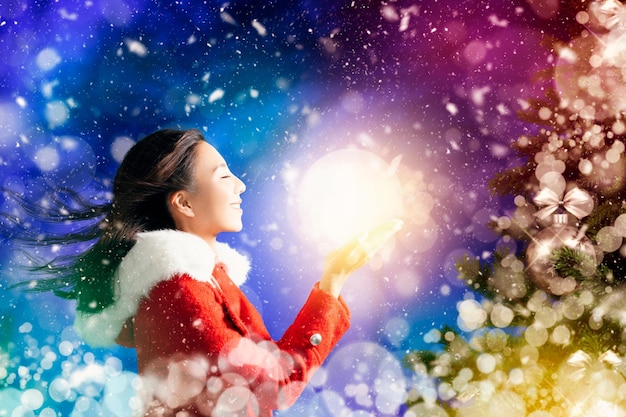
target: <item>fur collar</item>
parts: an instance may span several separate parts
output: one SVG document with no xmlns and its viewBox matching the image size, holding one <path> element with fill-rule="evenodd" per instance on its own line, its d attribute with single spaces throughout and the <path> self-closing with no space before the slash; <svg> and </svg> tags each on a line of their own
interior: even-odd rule
<svg viewBox="0 0 626 417">
<path fill-rule="evenodd" d="M 199 281 L 207 282 L 214 286 L 218 286 L 212 274 L 216 263 L 220 262 L 225 265 L 228 275 L 235 284 L 239 286 L 245 282 L 250 268 L 249 260 L 224 243 L 216 243 L 215 251 L 201 238 L 192 234 L 175 230 L 160 230 L 149 232 L 139 233 L 134 246 L 122 260 L 116 272 L 116 301 L 102 311 L 92 314 L 77 312 L 74 324 L 87 343 L 94 347 L 112 345 L 126 320 L 135 314 L 142 297 L 147 296 L 152 288 L 160 282 L 181 274 L 186 274 Z"/>
</svg>

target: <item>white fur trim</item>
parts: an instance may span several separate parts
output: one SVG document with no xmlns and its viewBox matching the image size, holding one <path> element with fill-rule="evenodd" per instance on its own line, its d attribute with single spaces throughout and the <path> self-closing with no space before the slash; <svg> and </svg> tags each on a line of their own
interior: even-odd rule
<svg viewBox="0 0 626 417">
<path fill-rule="evenodd" d="M 218 286 L 212 274 L 216 261 L 224 263 L 229 276 L 234 283 L 239 286 L 245 282 L 251 265 L 248 259 L 224 243 L 216 243 L 215 251 L 201 238 L 192 234 L 174 230 L 161 230 L 150 232 L 139 233 L 135 244 L 121 262 L 116 272 L 116 302 L 96 314 L 77 313 L 74 324 L 88 344 L 95 347 L 112 345 L 126 320 L 135 314 L 142 297 L 147 296 L 152 288 L 160 282 L 181 274 L 186 274 L 199 281 L 207 282 L 214 286 Z"/>
</svg>

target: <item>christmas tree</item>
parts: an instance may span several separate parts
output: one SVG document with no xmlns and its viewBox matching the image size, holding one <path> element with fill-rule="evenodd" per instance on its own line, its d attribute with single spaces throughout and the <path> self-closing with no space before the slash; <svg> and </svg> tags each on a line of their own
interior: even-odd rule
<svg viewBox="0 0 626 417">
<path fill-rule="evenodd" d="M 509 417 L 588 416 L 626 416 L 626 257 L 626 160 L 625 156 L 626 124 L 623 117 L 626 110 L 626 7 L 613 0 L 614 13 L 602 15 L 599 2 L 592 2 L 588 9 L 577 14 L 576 19 L 587 28 L 572 41 L 555 49 L 558 54 L 551 77 L 553 87 L 541 98 L 531 100 L 521 117 L 535 128 L 515 140 L 513 147 L 524 163 L 497 174 L 489 184 L 494 194 L 511 197 L 513 207 L 491 222 L 492 229 L 501 235 L 500 244 L 488 257 L 458 259 L 458 275 L 467 287 L 467 295 L 458 305 L 458 327 L 448 326 L 428 334 L 433 350 L 412 352 L 405 361 L 424 382 L 410 398 L 411 412 L 417 416 L 505 416 Z"/>
</svg>

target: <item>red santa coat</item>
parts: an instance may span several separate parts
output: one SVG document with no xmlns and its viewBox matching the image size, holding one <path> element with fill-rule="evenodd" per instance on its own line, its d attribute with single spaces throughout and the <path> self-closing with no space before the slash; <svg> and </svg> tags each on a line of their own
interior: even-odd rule
<svg viewBox="0 0 626 417">
<path fill-rule="evenodd" d="M 281 339 L 277 341 L 272 340 L 260 315 L 238 287 L 245 281 L 249 266 L 247 259 L 224 244 L 217 243 L 215 251 L 199 237 L 179 231 L 167 230 L 139 234 L 136 244 L 123 260 L 117 272 L 117 301 L 98 314 L 89 315 L 78 313 L 75 324 L 87 342 L 94 346 L 105 346 L 115 342 L 137 349 L 138 369 L 143 381 L 141 389 L 147 410 L 145 415 L 174 415 L 183 409 L 192 415 L 213 416 L 271 416 L 273 409 L 287 408 L 295 402 L 316 369 L 320 367 L 334 346 L 349 327 L 350 313 L 344 302 L 314 287 L 304 305 Z"/>
</svg>

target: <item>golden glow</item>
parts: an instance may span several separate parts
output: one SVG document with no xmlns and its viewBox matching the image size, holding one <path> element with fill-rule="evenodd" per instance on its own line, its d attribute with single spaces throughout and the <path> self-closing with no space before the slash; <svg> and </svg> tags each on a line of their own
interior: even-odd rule
<svg viewBox="0 0 626 417">
<path fill-rule="evenodd" d="M 403 205 L 402 188 L 393 168 L 377 155 L 367 151 L 355 149 L 344 149 L 327 154 L 314 163 L 304 175 L 299 187 L 297 202 L 303 231 L 306 237 L 311 239 L 321 247 L 328 246 L 336 246 L 386 220 L 403 217 Z"/>
</svg>

